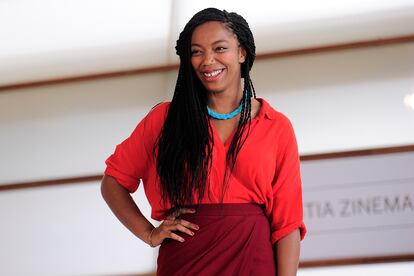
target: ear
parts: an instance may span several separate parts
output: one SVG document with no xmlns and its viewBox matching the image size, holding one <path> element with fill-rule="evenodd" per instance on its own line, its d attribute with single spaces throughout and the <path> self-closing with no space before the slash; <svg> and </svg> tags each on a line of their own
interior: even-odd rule
<svg viewBox="0 0 414 276">
<path fill-rule="evenodd" d="M 246 58 L 246 52 L 244 48 L 240 46 L 239 47 L 239 62 L 240 64 L 244 63 L 244 62 Z"/>
</svg>

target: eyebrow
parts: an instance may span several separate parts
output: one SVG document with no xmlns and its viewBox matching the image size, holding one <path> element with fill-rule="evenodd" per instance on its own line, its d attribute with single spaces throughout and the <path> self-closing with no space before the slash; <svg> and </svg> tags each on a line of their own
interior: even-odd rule
<svg viewBox="0 0 414 276">
<path fill-rule="evenodd" d="M 229 43 L 228 42 L 228 41 L 223 39 L 222 40 L 218 40 L 212 43 L 213 45 L 216 44 L 223 42 Z M 196 43 L 192 43 L 191 46 L 197 46 L 201 47 L 202 46 Z"/>
</svg>

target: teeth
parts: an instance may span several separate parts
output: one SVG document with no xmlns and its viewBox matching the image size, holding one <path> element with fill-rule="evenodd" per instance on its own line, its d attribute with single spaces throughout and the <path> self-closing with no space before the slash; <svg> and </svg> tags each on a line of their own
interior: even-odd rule
<svg viewBox="0 0 414 276">
<path fill-rule="evenodd" d="M 222 70 L 218 70 L 208 73 L 204 73 L 204 75 L 208 77 L 212 77 L 216 76 L 220 73 L 221 73 Z"/>
</svg>

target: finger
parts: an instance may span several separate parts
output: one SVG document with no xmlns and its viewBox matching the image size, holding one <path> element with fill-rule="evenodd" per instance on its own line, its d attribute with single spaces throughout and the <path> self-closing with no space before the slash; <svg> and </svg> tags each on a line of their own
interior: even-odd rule
<svg viewBox="0 0 414 276">
<path fill-rule="evenodd" d="M 193 232 L 187 228 L 180 224 L 178 224 L 176 225 L 174 230 L 177 230 L 187 234 L 191 236 L 195 235 L 194 234 L 194 232 Z"/>
<path fill-rule="evenodd" d="M 184 238 L 183 238 L 176 234 L 172 232 L 171 231 L 168 238 L 170 238 L 176 240 L 180 242 L 184 242 L 185 241 Z"/>
<path fill-rule="evenodd" d="M 184 227 L 193 229 L 194 230 L 199 230 L 199 226 L 198 225 L 182 219 L 179 219 L 174 222 L 177 222 L 179 224 L 183 225 Z"/>
</svg>

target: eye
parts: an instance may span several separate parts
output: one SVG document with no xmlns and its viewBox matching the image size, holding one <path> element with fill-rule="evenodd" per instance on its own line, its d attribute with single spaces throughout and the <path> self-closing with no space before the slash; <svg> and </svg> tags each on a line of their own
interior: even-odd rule
<svg viewBox="0 0 414 276">
<path fill-rule="evenodd" d="M 228 49 L 225 47 L 217 47 L 216 50 L 218 52 L 223 52 Z"/>
<path fill-rule="evenodd" d="M 191 54 L 192 56 L 196 56 L 201 54 L 201 51 L 197 49 L 193 49 L 192 51 L 191 49 Z"/>
</svg>

